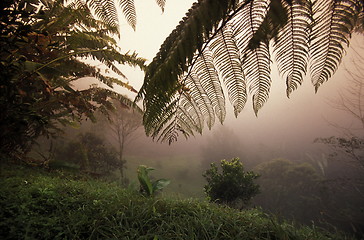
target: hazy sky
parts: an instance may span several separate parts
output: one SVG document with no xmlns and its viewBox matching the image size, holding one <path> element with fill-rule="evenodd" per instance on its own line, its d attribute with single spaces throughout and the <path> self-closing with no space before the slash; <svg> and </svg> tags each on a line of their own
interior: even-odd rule
<svg viewBox="0 0 364 240">
<path fill-rule="evenodd" d="M 312 143 L 316 137 L 326 137 L 338 134 L 337 129 L 330 126 L 329 122 L 348 125 L 352 122 L 343 113 L 330 107 L 328 103 L 332 99 L 337 98 L 339 90 L 345 86 L 346 79 L 345 71 L 341 70 L 331 79 L 320 88 L 318 94 L 314 94 L 314 88 L 307 77 L 302 86 L 292 94 L 291 98 L 287 99 L 285 92 L 285 82 L 277 73 L 276 66 L 272 64 L 272 86 L 270 98 L 256 118 L 254 114 L 250 100 L 237 119 L 234 118 L 229 104 L 226 105 L 230 108 L 226 121 L 225 126 L 233 130 L 244 145 L 257 145 L 262 144 L 267 146 L 285 148 L 304 148 Z M 167 0 L 164 14 L 153 0 L 135 0 L 137 12 L 137 28 L 135 32 L 124 21 L 121 25 L 121 34 L 120 45 L 123 51 L 135 51 L 141 56 L 151 61 L 159 49 L 164 40 L 183 17 L 194 1 L 190 0 Z M 218 130 L 220 124 L 216 124 L 211 133 L 206 128 L 202 137 L 188 139 L 187 145 L 196 149 L 203 145 L 210 144 L 206 141 Z M 130 84 L 139 89 L 143 81 L 144 74 L 137 69 L 122 67 L 123 71 L 128 77 Z M 173 152 L 181 143 L 186 144 L 182 137 L 179 143 L 166 150 Z M 357 43 L 362 42 L 362 37 Z M 128 93 L 124 89 L 122 93 Z"/>
</svg>

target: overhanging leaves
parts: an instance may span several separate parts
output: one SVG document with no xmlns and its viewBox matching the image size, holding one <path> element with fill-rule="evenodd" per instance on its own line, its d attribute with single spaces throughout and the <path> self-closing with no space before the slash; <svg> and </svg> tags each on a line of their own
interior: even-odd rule
<svg viewBox="0 0 364 240">
<path fill-rule="evenodd" d="M 143 98 L 145 111 L 144 122 L 148 134 L 162 141 L 174 142 L 180 132 L 187 137 L 197 132 L 201 134 L 204 123 L 211 129 L 216 117 L 222 123 L 225 117 L 225 95 L 233 105 L 235 116 L 239 114 L 244 107 L 249 95 L 251 96 L 254 110 L 256 114 L 268 99 L 271 85 L 271 52 L 276 61 L 279 71 L 286 80 L 288 95 L 300 85 L 308 70 L 311 72 L 312 81 L 316 89 L 333 75 L 339 65 L 352 32 L 361 28 L 364 1 L 346 0 L 270 0 L 219 1 L 213 0 L 201 0 L 194 4 L 179 24 L 162 45 L 159 52 L 148 67 L 143 85 L 136 100 Z"/>
</svg>

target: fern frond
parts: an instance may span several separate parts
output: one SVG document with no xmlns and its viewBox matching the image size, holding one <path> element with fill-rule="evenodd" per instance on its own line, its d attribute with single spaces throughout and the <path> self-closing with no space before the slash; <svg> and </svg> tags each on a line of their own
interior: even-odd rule
<svg viewBox="0 0 364 240">
<path fill-rule="evenodd" d="M 162 9 L 162 12 L 164 12 L 164 8 L 165 6 L 166 0 L 156 0 L 157 5 Z"/>
<path fill-rule="evenodd" d="M 180 23 L 165 40 L 156 56 L 148 67 L 148 71 L 146 74 L 143 85 L 136 99 L 139 100 L 144 97 L 144 101 L 148 101 L 148 94 L 160 94 L 154 90 L 162 92 L 170 91 L 170 89 L 175 89 L 178 85 L 179 77 L 182 76 L 194 59 L 196 50 L 201 50 L 202 46 L 206 40 L 208 40 L 213 29 L 217 27 L 221 19 L 225 19 L 230 11 L 235 10 L 238 0 L 231 0 L 227 1 L 200 1 L 194 4 Z"/>
<path fill-rule="evenodd" d="M 261 108 L 268 99 L 271 85 L 270 70 L 270 57 L 268 43 L 261 42 L 258 48 L 252 49 L 247 50 L 243 62 L 243 69 L 244 69 L 249 88 L 249 92 L 253 95 L 253 108 L 256 115 Z"/>
<path fill-rule="evenodd" d="M 359 32 L 363 17 L 363 0 L 316 0 L 313 6 L 311 0 L 270 0 L 221 1 L 201 0 L 195 3 L 180 23 L 161 46 L 160 50 L 147 69 L 143 85 L 135 101 L 143 98 L 146 115 L 144 122 L 147 126 L 147 132 L 155 138 L 170 143 L 177 140 L 179 133 L 187 137 L 201 131 L 205 121 L 210 129 L 213 125 L 216 117 L 222 122 L 225 118 L 225 93 L 233 106 L 236 117 L 244 108 L 248 95 L 252 95 L 253 107 L 255 115 L 268 99 L 271 86 L 270 69 L 271 58 L 269 49 L 271 42 L 279 71 L 286 79 L 288 97 L 302 82 L 309 62 L 312 78 L 316 88 L 332 75 L 340 63 L 344 50 L 343 45 L 347 45 L 351 34 L 356 28 Z"/>
<path fill-rule="evenodd" d="M 358 16 L 358 1 L 354 0 L 332 0 L 328 1 L 315 2 L 317 3 L 313 5 L 314 13 L 314 19 L 315 23 L 312 30 L 312 41 L 310 49 L 310 55 L 311 61 L 310 65 L 312 82 L 314 85 L 317 92 L 319 86 L 330 78 L 338 68 L 344 53 L 346 47 L 349 43 L 349 39 L 355 26 L 355 22 L 352 16 Z"/>
<path fill-rule="evenodd" d="M 280 31 L 274 44 L 274 50 L 279 72 L 285 77 L 287 88 L 287 96 L 299 86 L 302 82 L 307 70 L 308 55 L 309 47 L 309 40 L 311 29 L 312 7 L 309 0 L 293 0 L 291 5 L 287 4 L 285 5 L 288 15 L 288 20 L 284 27 Z"/>
<path fill-rule="evenodd" d="M 137 19 L 136 18 L 136 12 L 134 2 L 134 0 L 117 0 L 119 1 L 119 5 L 127 21 L 131 27 L 135 30 L 136 28 Z"/>
<path fill-rule="evenodd" d="M 154 137 L 158 136 L 158 141 L 172 143 L 177 140 L 180 132 L 187 138 L 194 135 L 194 131 L 201 134 L 203 129 L 204 119 L 201 111 L 196 102 L 190 97 L 188 93 L 182 92 L 178 98 L 178 103 L 176 100 L 176 109 L 171 118 L 167 118 L 162 123 L 158 129 L 164 129 L 159 135 L 159 130 L 157 135 L 153 135 Z"/>
<path fill-rule="evenodd" d="M 198 78 L 194 72 L 191 72 L 187 78 L 185 78 L 185 84 L 188 89 L 188 93 L 195 103 L 200 110 L 203 117 L 204 121 L 206 120 L 207 125 L 209 129 L 211 129 L 215 122 L 215 115 L 214 111 L 213 106 L 210 99 L 207 94 L 205 89 L 202 85 L 199 78 Z"/>
<path fill-rule="evenodd" d="M 114 0 L 87 0 L 87 2 L 90 8 L 94 10 L 96 16 L 102 20 L 103 21 L 112 26 L 118 26 L 118 16 L 117 11 Z"/>
<path fill-rule="evenodd" d="M 190 130 L 191 128 L 190 135 L 194 135 L 192 130 L 193 130 L 201 134 L 204 126 L 204 117 L 202 112 L 194 98 L 192 98 L 188 92 L 183 92 L 181 97 L 180 104 L 180 108 L 181 114 L 178 118 L 183 122 L 189 123 L 188 124 Z"/>
<path fill-rule="evenodd" d="M 270 58 L 268 42 L 262 40 L 257 43 L 258 45 L 253 48 L 251 46 L 251 41 L 256 35 L 256 33 L 260 28 L 266 18 L 269 7 L 267 1 L 261 0 L 257 1 L 252 1 L 238 13 L 233 21 L 234 31 L 234 36 L 237 40 L 237 45 L 242 57 L 241 61 L 243 63 L 242 67 L 244 71 L 250 94 L 253 94 L 253 108 L 256 114 L 268 99 L 271 84 L 270 73 Z"/>
<path fill-rule="evenodd" d="M 224 120 L 226 115 L 225 103 L 225 99 L 219 78 L 213 62 L 212 52 L 207 47 L 202 54 L 200 54 L 194 66 L 193 65 L 193 70 L 196 75 L 196 77 L 200 80 L 202 88 L 204 88 L 208 97 L 210 100 L 214 111 L 221 124 Z"/>
<path fill-rule="evenodd" d="M 226 25 L 226 27 L 222 28 L 211 42 L 209 46 L 213 54 L 214 62 L 218 71 L 220 72 L 223 81 L 226 86 L 229 97 L 234 109 L 234 113 L 236 117 L 241 112 L 245 105 L 247 97 L 246 90 L 245 77 L 240 59 L 239 49 L 237 47 L 233 36 L 232 25 Z"/>
<path fill-rule="evenodd" d="M 159 135 L 161 136 L 165 134 L 166 133 L 160 134 L 161 131 L 166 132 L 165 127 L 166 129 L 166 126 L 175 115 L 177 109 L 178 99 L 173 99 L 166 103 L 162 109 L 160 108 L 147 108 L 145 111 L 143 118 L 145 129 L 147 136 L 151 136 L 156 139 Z M 170 125 L 174 126 L 173 130 L 175 130 L 175 123 L 174 125 L 170 124 Z M 159 99 L 155 99 L 154 101 L 159 101 Z M 169 127 L 171 128 L 171 129 L 167 131 L 172 131 L 172 127 Z"/>
</svg>

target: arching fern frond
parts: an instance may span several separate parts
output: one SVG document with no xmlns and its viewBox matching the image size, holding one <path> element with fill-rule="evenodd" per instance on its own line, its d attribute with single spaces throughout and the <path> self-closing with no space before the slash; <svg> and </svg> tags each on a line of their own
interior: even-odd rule
<svg viewBox="0 0 364 240">
<path fill-rule="evenodd" d="M 211 129 L 216 117 L 222 122 L 225 117 L 225 96 L 229 97 L 236 116 L 242 111 L 249 96 L 252 96 L 253 108 L 256 114 L 268 99 L 272 82 L 270 76 L 271 53 L 270 49 L 271 45 L 279 71 L 286 80 L 288 95 L 300 85 L 309 69 L 316 89 L 334 73 L 339 65 L 352 32 L 359 29 L 363 14 L 363 0 L 349 0 L 244 0 L 236 1 L 230 0 L 222 1 L 198 0 L 161 46 L 160 50 L 147 69 L 143 85 L 136 99 L 139 100 L 143 98 L 145 111 L 144 122 L 148 134 L 159 140 L 171 142 L 177 140 L 178 135 L 191 136 L 196 132 L 201 133 L 204 123 Z"/>
<path fill-rule="evenodd" d="M 361 1 L 353 0 L 333 0 L 329 1 L 318 1 L 313 5 L 314 17 L 314 24 L 312 30 L 310 54 L 311 60 L 311 78 L 317 92 L 320 85 L 329 79 L 337 69 L 340 63 L 344 53 L 344 49 L 349 43 L 349 39 L 356 24 L 356 19 L 361 11 L 359 5 Z"/>
<path fill-rule="evenodd" d="M 202 88 L 205 89 L 207 95 L 211 102 L 214 111 L 216 115 L 221 123 L 224 121 L 226 115 L 225 104 L 225 100 L 217 72 L 214 66 L 212 55 L 211 51 L 207 48 L 200 54 L 194 66 L 194 73 L 201 83 Z"/>
<path fill-rule="evenodd" d="M 284 6 L 287 10 L 287 22 L 280 32 L 279 32 L 276 40 L 274 43 L 274 49 L 276 61 L 278 64 L 278 70 L 285 78 L 287 87 L 286 91 L 288 97 L 291 92 L 297 89 L 298 85 L 301 85 L 307 70 L 309 49 L 309 44 L 312 20 L 312 6 L 309 0 L 293 0 L 291 5 L 287 4 Z"/>
<path fill-rule="evenodd" d="M 134 2 L 134 0 L 119 0 L 119 4 L 124 15 L 126 19 L 130 26 L 135 30 L 136 28 L 136 23 L 137 21 L 136 16 L 136 12 Z"/>
<path fill-rule="evenodd" d="M 211 41 L 210 48 L 213 54 L 214 62 L 216 66 L 222 77 L 222 79 L 227 88 L 229 97 L 234 109 L 235 116 L 237 116 L 243 109 L 245 105 L 247 98 L 246 90 L 245 75 L 242 68 L 242 64 L 240 60 L 240 55 L 233 34 L 232 25 L 227 25 L 219 31 L 215 38 Z"/>
<path fill-rule="evenodd" d="M 105 22 L 114 27 L 119 27 L 119 19 L 117 11 L 117 5 L 119 6 L 128 23 L 134 30 L 136 29 L 137 19 L 136 9 L 135 7 L 134 0 L 85 0 L 90 8 L 93 9 L 97 17 L 98 17 Z M 163 12 L 166 0 L 156 0 L 156 2 Z M 73 1 L 81 1 L 79 0 L 70 0 Z"/>
<path fill-rule="evenodd" d="M 252 1 L 243 9 L 237 14 L 234 20 L 235 31 L 234 35 L 237 40 L 238 46 L 241 56 L 242 65 L 246 78 L 246 84 L 248 85 L 250 94 L 253 94 L 253 108 L 256 114 L 258 111 L 264 104 L 268 98 L 271 81 L 269 73 L 270 73 L 269 50 L 268 41 L 265 39 L 261 39 L 260 43 L 255 43 L 252 47 L 252 40 L 256 38 L 258 32 L 264 22 L 268 13 L 269 6 L 266 1 Z"/>
<path fill-rule="evenodd" d="M 187 78 L 185 78 L 185 84 L 188 95 L 196 104 L 200 111 L 202 115 L 203 121 L 201 127 L 201 133 L 204 125 L 205 120 L 206 121 L 208 128 L 211 129 L 215 122 L 215 115 L 210 98 L 209 98 L 205 89 L 202 85 L 199 78 L 198 78 L 194 72 L 191 72 Z"/>
<path fill-rule="evenodd" d="M 116 6 L 114 0 L 88 0 L 88 5 L 89 3 L 90 8 L 94 10 L 96 16 L 108 24 L 114 26 L 118 26 L 118 21 L 119 23 L 118 16 Z"/>
</svg>

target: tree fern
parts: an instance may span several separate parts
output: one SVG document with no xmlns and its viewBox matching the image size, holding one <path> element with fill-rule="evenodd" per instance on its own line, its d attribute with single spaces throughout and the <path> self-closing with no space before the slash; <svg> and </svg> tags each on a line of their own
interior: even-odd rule
<svg viewBox="0 0 364 240">
<path fill-rule="evenodd" d="M 225 117 L 225 95 L 229 97 L 236 116 L 242 111 L 249 96 L 251 96 L 254 110 L 256 114 L 268 99 L 271 85 L 270 68 L 272 51 L 280 73 L 287 82 L 287 96 L 301 84 L 308 70 L 311 74 L 312 81 L 316 89 L 333 75 L 340 63 L 352 32 L 361 30 L 363 21 L 363 1 L 351 0 L 262 0 L 220 1 L 198 0 L 161 46 L 160 50 L 147 69 L 143 85 L 136 100 L 143 98 L 145 111 L 144 122 L 148 134 L 159 140 L 171 142 L 175 141 L 180 133 L 186 137 L 202 131 L 201 122 L 211 128 L 215 121 L 215 115 L 221 123 Z M 168 109 L 166 117 L 163 109 Z"/>
</svg>

